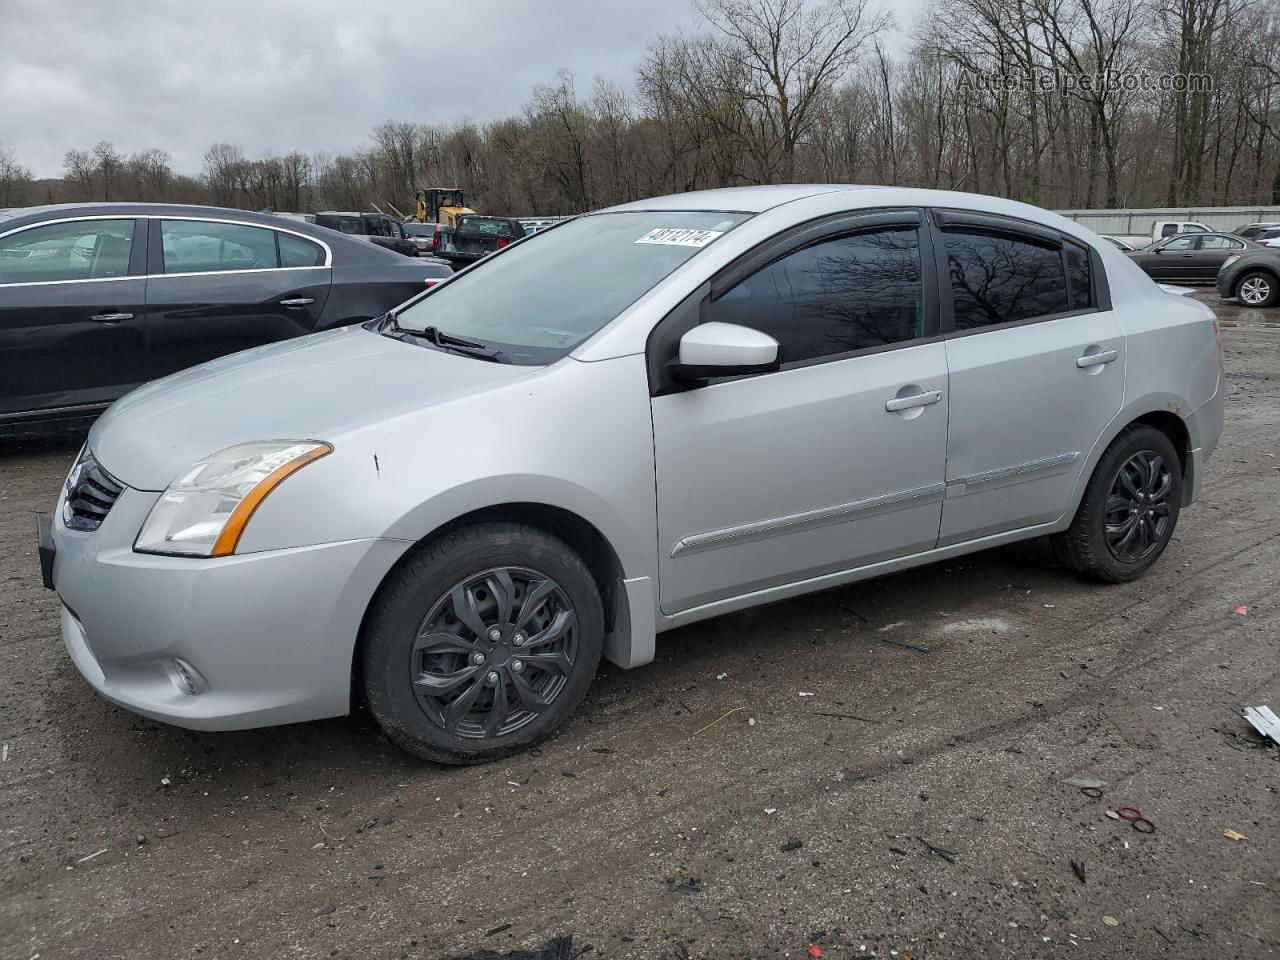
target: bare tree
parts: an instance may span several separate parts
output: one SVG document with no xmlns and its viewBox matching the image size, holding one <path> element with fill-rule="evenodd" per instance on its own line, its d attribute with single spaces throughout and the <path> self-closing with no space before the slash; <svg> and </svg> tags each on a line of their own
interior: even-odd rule
<svg viewBox="0 0 1280 960">
<path fill-rule="evenodd" d="M 13 150 L 0 143 L 0 208 L 21 205 L 26 202 L 32 187 L 32 174 L 30 169 L 19 164 Z"/>
<path fill-rule="evenodd" d="M 111 201 L 125 162 L 122 156 L 109 141 L 100 141 L 94 146 L 92 154 L 98 181 L 101 187 L 102 201 Z"/>
<path fill-rule="evenodd" d="M 94 197 L 95 162 L 91 154 L 87 151 L 72 149 L 65 154 L 63 165 L 66 180 L 71 189 L 76 200 L 91 201 Z"/>
<path fill-rule="evenodd" d="M 724 57 L 739 69 L 732 78 L 740 85 L 734 92 L 753 121 L 749 127 L 757 157 L 776 157 L 777 173 L 785 181 L 794 177 L 796 145 L 810 132 L 819 98 L 830 91 L 856 63 L 870 41 L 893 24 L 890 16 L 871 6 L 870 0 L 828 0 L 806 3 L 801 0 L 700 0 L 700 12 L 725 38 Z"/>
<path fill-rule="evenodd" d="M 214 203 L 224 206 L 232 206 L 236 203 L 246 161 L 239 147 L 226 143 L 218 143 L 209 147 L 204 156 L 204 177 L 212 194 Z"/>
</svg>

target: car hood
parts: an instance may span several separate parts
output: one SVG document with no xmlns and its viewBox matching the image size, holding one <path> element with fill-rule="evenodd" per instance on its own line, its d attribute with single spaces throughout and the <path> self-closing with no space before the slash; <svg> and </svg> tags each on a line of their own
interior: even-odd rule
<svg viewBox="0 0 1280 960">
<path fill-rule="evenodd" d="M 195 461 L 239 443 L 264 440 L 328 440 L 364 426 L 389 422 L 399 415 L 493 389 L 533 375 L 542 368 L 493 363 L 403 342 L 357 327 L 347 327 L 261 347 L 206 363 L 139 388 L 113 404 L 91 429 L 88 443 L 99 463 L 122 483 L 139 490 L 162 490 Z"/>
</svg>

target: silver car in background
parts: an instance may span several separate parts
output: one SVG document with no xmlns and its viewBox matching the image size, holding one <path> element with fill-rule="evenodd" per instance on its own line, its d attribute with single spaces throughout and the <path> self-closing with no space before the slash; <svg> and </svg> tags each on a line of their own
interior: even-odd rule
<svg viewBox="0 0 1280 960">
<path fill-rule="evenodd" d="M 1140 576 L 1166 548 L 1182 508 L 1194 502 L 1223 425 L 1221 354 L 1216 323 L 1204 304 L 1164 293 L 1115 247 L 1066 219 L 1000 198 L 913 189 L 807 185 L 716 190 L 633 203 L 573 219 L 521 240 L 376 321 L 225 357 L 144 387 L 117 402 L 95 425 L 41 536 L 46 579 L 60 594 L 63 638 L 78 669 L 103 696 L 135 712 L 189 728 L 234 729 L 342 715 L 361 697 L 391 739 L 421 758 L 467 764 L 503 756 L 549 735 L 583 699 L 602 656 L 625 668 L 650 662 L 659 632 L 698 620 L 1031 537 L 1048 535 L 1073 569 L 1112 583 Z"/>
</svg>

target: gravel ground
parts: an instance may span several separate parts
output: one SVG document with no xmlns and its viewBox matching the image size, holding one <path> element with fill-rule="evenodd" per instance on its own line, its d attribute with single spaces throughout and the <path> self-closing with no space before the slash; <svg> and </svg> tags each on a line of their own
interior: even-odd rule
<svg viewBox="0 0 1280 960">
<path fill-rule="evenodd" d="M 605 668 L 574 723 L 540 750 L 479 770 L 422 766 L 393 749 L 363 717 L 241 733 L 199 734 L 156 724 L 108 705 L 81 680 L 60 645 L 54 597 L 39 587 L 32 516 L 49 508 L 79 441 L 11 446 L 0 454 L 0 958 L 447 957 L 488 949 L 504 952 L 570 933 L 591 958 L 802 957 L 813 943 L 828 957 L 1272 957 L 1280 954 L 1280 749 L 1263 747 L 1238 715 L 1244 704 L 1280 704 L 1280 508 L 1280 326 L 1203 293 L 1225 322 L 1229 428 L 1206 476 L 1203 502 L 1184 514 L 1172 546 L 1145 580 L 1113 588 L 1084 583 L 1055 566 L 1042 542 L 1002 549 L 681 629 L 662 638 L 657 663 L 631 672 Z M 1157 829 L 1147 836 L 1104 814 L 1124 804 L 1137 805 Z M 1073 775 L 1105 780 L 1101 800 L 1062 782 Z"/>
</svg>

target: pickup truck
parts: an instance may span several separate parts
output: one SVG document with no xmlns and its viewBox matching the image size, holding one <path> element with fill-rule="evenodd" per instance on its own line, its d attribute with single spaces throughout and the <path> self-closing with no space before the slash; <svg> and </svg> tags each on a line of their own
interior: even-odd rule
<svg viewBox="0 0 1280 960">
<path fill-rule="evenodd" d="M 458 215 L 455 227 L 447 241 L 441 245 L 436 255 L 449 261 L 458 270 L 525 236 L 525 230 L 517 220 L 509 218 L 471 214 Z"/>
<path fill-rule="evenodd" d="M 1162 221 L 1155 221 L 1149 234 L 1130 235 L 1120 234 L 1108 235 L 1138 249 L 1175 235 L 1185 233 L 1204 233 L 1213 232 L 1210 227 L 1200 222 L 1194 221 Z"/>
</svg>

